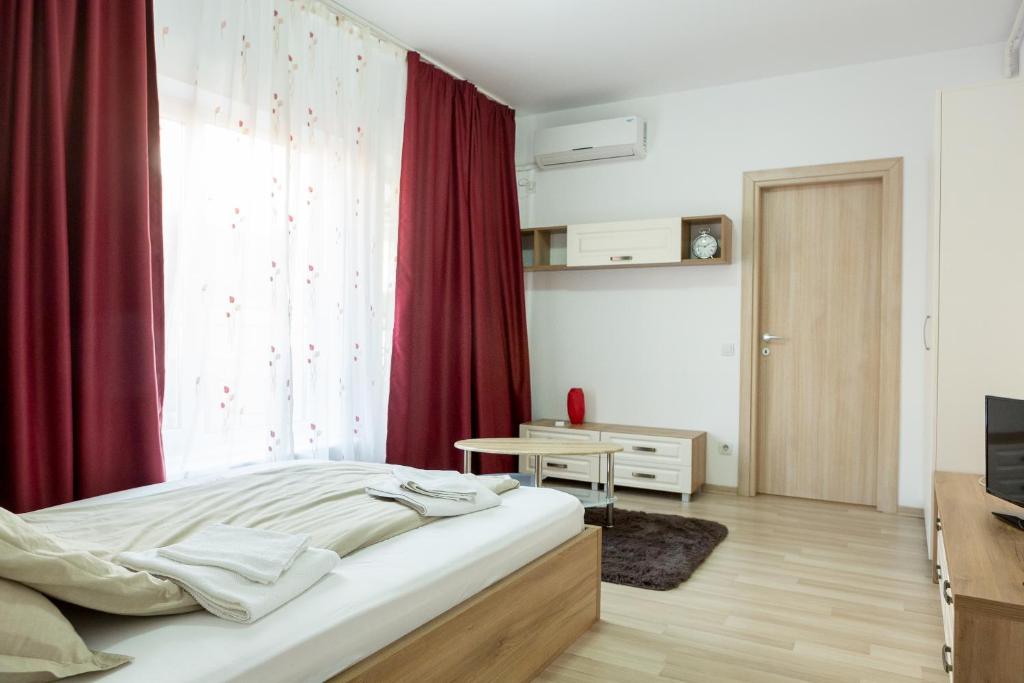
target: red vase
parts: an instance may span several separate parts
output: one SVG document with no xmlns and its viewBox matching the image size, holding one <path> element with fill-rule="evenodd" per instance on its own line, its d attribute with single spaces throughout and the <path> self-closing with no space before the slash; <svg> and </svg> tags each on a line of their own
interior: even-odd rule
<svg viewBox="0 0 1024 683">
<path fill-rule="evenodd" d="M 571 423 L 575 425 L 582 424 L 585 416 L 585 399 L 583 389 L 576 387 L 569 390 L 567 397 L 567 411 Z"/>
</svg>

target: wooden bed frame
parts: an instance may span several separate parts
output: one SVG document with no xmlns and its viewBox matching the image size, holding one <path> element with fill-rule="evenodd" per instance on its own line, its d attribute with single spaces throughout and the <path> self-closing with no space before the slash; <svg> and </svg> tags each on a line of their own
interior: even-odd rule
<svg viewBox="0 0 1024 683">
<path fill-rule="evenodd" d="M 328 683 L 384 681 L 477 681 L 481 680 L 530 681 L 600 618 L 601 564 L 601 528 L 588 526 L 578 535 L 495 584 L 330 679 Z"/>
</svg>

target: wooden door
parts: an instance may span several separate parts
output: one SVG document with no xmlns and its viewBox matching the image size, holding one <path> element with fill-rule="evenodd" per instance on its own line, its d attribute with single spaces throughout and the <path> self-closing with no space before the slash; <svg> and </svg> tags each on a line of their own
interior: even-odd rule
<svg viewBox="0 0 1024 683">
<path fill-rule="evenodd" d="M 758 337 L 756 414 L 757 491 L 767 493 L 876 506 L 879 433 L 879 409 L 882 332 L 882 250 L 900 248 L 886 242 L 883 233 L 883 181 L 877 178 L 773 186 L 762 190 L 758 272 L 759 304 L 755 330 Z M 764 341 L 766 333 L 782 339 Z"/>
</svg>

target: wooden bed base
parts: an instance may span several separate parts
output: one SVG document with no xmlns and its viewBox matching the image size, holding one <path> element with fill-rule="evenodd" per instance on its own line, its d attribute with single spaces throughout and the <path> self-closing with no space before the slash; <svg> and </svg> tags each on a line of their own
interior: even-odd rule
<svg viewBox="0 0 1024 683">
<path fill-rule="evenodd" d="M 600 617 L 601 528 L 587 526 L 583 532 L 502 580 L 330 679 L 328 683 L 395 681 L 529 681 L 595 623 Z"/>
</svg>

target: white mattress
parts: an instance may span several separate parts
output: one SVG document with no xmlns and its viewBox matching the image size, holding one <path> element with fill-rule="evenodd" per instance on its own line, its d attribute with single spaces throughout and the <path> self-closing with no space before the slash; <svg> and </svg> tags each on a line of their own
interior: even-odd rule
<svg viewBox="0 0 1024 683">
<path fill-rule="evenodd" d="M 136 661 L 112 671 L 76 677 L 76 681 L 101 680 L 105 683 L 177 681 L 323 681 L 405 635 L 583 531 L 583 509 L 576 498 L 553 489 L 522 488 L 502 495 L 503 506 L 464 516 L 441 520 L 344 557 L 336 569 L 303 595 L 254 624 L 240 625 L 200 612 L 163 617 L 124 617 L 84 611 L 68 615 L 90 648 L 134 656 Z M 147 494 L 182 483 L 146 487 Z M 140 489 L 113 496 L 136 497 Z"/>
</svg>

